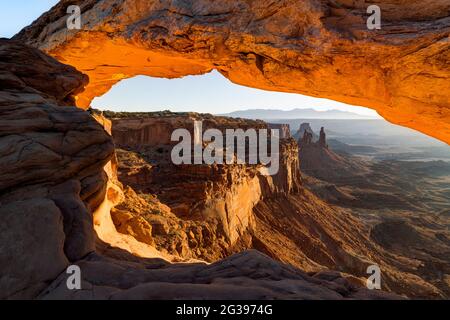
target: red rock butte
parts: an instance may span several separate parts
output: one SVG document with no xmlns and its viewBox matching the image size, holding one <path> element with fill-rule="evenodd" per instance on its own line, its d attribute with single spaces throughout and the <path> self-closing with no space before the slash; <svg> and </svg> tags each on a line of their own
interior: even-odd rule
<svg viewBox="0 0 450 320">
<path fill-rule="evenodd" d="M 334 1 L 318 0 L 253 1 L 235 0 L 214 1 L 200 0 L 173 1 L 123 0 L 92 0 L 78 1 L 82 14 L 82 27 L 79 31 L 66 29 L 67 7 L 73 1 L 63 0 L 15 37 L 50 54 L 62 62 L 73 66 L 90 77 L 90 82 L 76 98 L 78 107 L 87 108 L 94 97 L 101 96 L 120 80 L 139 75 L 169 78 L 203 74 L 215 69 L 234 83 L 266 90 L 297 93 L 373 108 L 388 121 L 417 130 L 446 142 L 450 141 L 450 2 L 446 0 L 379 0 L 374 3 L 380 6 L 382 14 L 382 26 L 380 30 L 368 30 L 366 24 L 368 16 L 365 1 L 338 0 Z"/>
</svg>

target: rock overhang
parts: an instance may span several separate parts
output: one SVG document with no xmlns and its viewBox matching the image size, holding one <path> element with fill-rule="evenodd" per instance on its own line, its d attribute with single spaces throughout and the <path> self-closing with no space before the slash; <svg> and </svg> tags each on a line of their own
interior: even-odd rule
<svg viewBox="0 0 450 320">
<path fill-rule="evenodd" d="M 450 139 L 450 4 L 446 1 L 402 1 L 380 0 L 376 3 L 382 8 L 382 30 L 367 30 L 366 25 L 366 4 L 358 2 L 314 0 L 300 1 L 200 1 L 86 0 L 80 2 L 83 24 L 81 30 L 66 30 L 65 25 L 67 15 L 65 9 L 71 1 L 63 0 L 15 37 L 43 50 L 63 62 L 71 65 L 89 76 L 90 80 L 83 93 L 77 94 L 77 105 L 86 109 L 94 97 L 104 95 L 116 82 L 138 75 L 169 78 L 203 74 L 215 69 L 234 83 L 266 90 L 296 93 L 331 99 L 374 109 L 388 121 L 415 129 L 449 143 Z"/>
</svg>

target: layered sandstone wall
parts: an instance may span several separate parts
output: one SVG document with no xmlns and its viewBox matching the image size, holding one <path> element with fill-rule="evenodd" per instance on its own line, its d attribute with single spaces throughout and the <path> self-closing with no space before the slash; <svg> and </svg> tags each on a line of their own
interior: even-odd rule
<svg viewBox="0 0 450 320">
<path fill-rule="evenodd" d="M 67 104 L 74 101 L 73 94 L 79 92 L 87 82 L 87 77 L 71 67 L 64 65 L 35 49 L 14 41 L 0 39 L 0 168 L 0 220 L 0 298 L 31 298 L 43 289 L 66 268 L 69 263 L 80 259 L 95 250 L 95 236 L 93 230 L 92 211 L 101 204 L 105 195 L 107 178 L 103 168 L 113 154 L 113 143 L 111 138 L 87 112 Z"/>
<path fill-rule="evenodd" d="M 203 132 L 208 129 L 217 129 L 223 132 L 227 129 L 239 128 L 245 130 L 250 129 L 267 129 L 267 124 L 261 121 L 253 120 L 228 118 L 219 116 L 213 116 L 208 114 L 188 113 L 174 113 L 167 111 L 148 113 L 118 113 L 107 111 L 103 114 L 110 119 L 112 124 L 112 134 L 116 143 L 122 146 L 145 146 L 166 145 L 175 144 L 171 140 L 172 133 L 177 129 L 186 129 L 190 132 L 192 139 L 194 136 L 194 121 L 198 121 L 202 123 L 202 128 Z"/>
<path fill-rule="evenodd" d="M 368 266 L 374 264 L 383 266 L 383 288 L 417 297 L 443 297 L 443 292 L 429 282 L 417 275 L 411 260 L 403 260 L 399 263 L 396 256 L 371 243 L 367 236 L 368 232 L 360 220 L 345 210 L 329 206 L 307 191 L 302 185 L 299 166 L 299 153 L 304 162 L 309 161 L 331 176 L 342 174 L 347 170 L 360 171 L 350 162 L 340 163 L 341 159 L 326 147 L 325 133 L 321 132 L 321 143 L 309 141 L 306 145 L 302 140 L 300 152 L 294 139 L 282 139 L 280 146 L 280 170 L 276 176 L 262 176 L 254 165 L 173 165 L 170 160 L 171 144 L 158 143 L 166 138 L 160 135 L 157 144 L 148 139 L 130 140 L 124 145 L 118 144 L 119 178 L 126 187 L 126 198 L 112 213 L 116 225 L 121 232 L 133 235 L 144 242 L 153 244 L 162 252 L 166 252 L 181 259 L 192 258 L 213 262 L 245 249 L 254 248 L 277 260 L 283 261 L 311 272 L 324 272 L 329 269 L 345 272 L 353 281 L 363 284 Z M 202 120 L 202 115 L 194 114 L 189 115 L 167 114 L 163 117 L 142 114 L 143 123 L 152 124 L 156 132 L 163 132 L 162 128 L 170 127 L 176 118 L 180 127 L 191 128 L 194 120 Z M 121 118 L 112 120 L 122 130 L 118 131 L 121 138 L 128 125 L 135 131 L 135 137 L 145 137 L 146 126 L 136 129 L 136 115 L 123 113 Z M 236 120 L 209 116 L 210 123 L 226 128 Z M 251 121 L 243 121 L 242 126 L 248 127 Z"/>
</svg>

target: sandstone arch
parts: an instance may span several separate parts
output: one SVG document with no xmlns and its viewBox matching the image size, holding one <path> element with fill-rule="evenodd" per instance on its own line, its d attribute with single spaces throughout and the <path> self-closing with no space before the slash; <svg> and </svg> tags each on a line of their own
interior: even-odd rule
<svg viewBox="0 0 450 320">
<path fill-rule="evenodd" d="M 65 8 L 71 1 L 64 0 L 15 37 L 49 53 L 61 61 L 74 66 L 91 77 L 88 85 L 83 75 L 18 42 L 0 40 L 0 58 L 2 122 L 0 148 L 0 163 L 11 169 L 4 173 L 0 190 L 1 214 L 15 219 L 2 219 L 2 291 L 1 298 L 44 297 L 112 298 L 117 297 L 152 298 L 156 286 L 163 289 L 162 297 L 177 298 L 190 296 L 192 291 L 214 290 L 214 277 L 222 277 L 226 268 L 226 281 L 232 290 L 215 295 L 247 298 L 272 297 L 307 298 L 378 297 L 383 295 L 362 290 L 330 287 L 327 274 L 310 276 L 255 253 L 244 253 L 211 266 L 170 267 L 158 260 L 140 260 L 121 251 L 104 258 L 101 253 L 112 249 L 105 244 L 94 243 L 91 212 L 101 204 L 108 191 L 108 180 L 102 168 L 113 156 L 113 145 L 110 137 L 86 112 L 69 106 L 76 97 L 80 107 L 86 107 L 91 99 L 106 92 L 117 81 L 138 74 L 163 77 L 173 77 L 203 73 L 216 69 L 236 83 L 272 90 L 304 93 L 372 107 L 389 120 L 414 128 L 449 142 L 449 5 L 447 0 L 427 1 L 379 0 L 385 12 L 386 29 L 372 35 L 364 27 L 364 4 L 356 1 L 208 1 L 84 0 L 82 6 L 85 30 L 67 32 L 65 28 Z M 64 268 L 74 262 L 81 264 L 88 274 L 86 281 L 89 289 L 76 293 L 64 291 Z M 239 269 L 243 265 L 255 270 L 255 279 L 249 276 L 248 284 L 259 287 L 248 294 L 232 283 L 248 271 Z M 44 233 L 53 240 L 48 244 L 38 241 L 26 243 L 29 224 L 38 237 Z M 286 296 L 278 286 L 280 274 L 299 289 Z M 268 279 L 260 283 L 258 278 L 260 269 L 271 269 Z M 44 272 L 30 267 L 36 259 L 41 261 Z M 419 282 L 429 292 L 435 292 L 433 287 Z M 129 268 L 136 270 L 136 277 L 129 278 Z M 305 287 L 315 291 L 305 297 Z M 193 273 L 196 283 L 190 283 Z M 160 272 L 160 265 L 168 272 Z M 178 272 L 176 279 L 171 275 Z"/>
<path fill-rule="evenodd" d="M 63 62 L 71 65 L 91 77 L 86 91 L 78 96 L 77 105 L 86 108 L 94 97 L 102 95 L 116 82 L 139 74 L 167 78 L 206 73 L 215 68 L 235 83 L 267 90 L 301 93 L 373 108 L 389 121 L 415 129 L 446 142 L 450 143 L 450 4 L 447 0 L 427 1 L 379 0 L 375 2 L 382 8 L 382 30 L 370 31 L 366 28 L 366 1 L 337 0 L 227 1 L 195 0 L 184 1 L 112 0 L 81 0 L 83 28 L 79 30 L 66 30 L 66 8 L 72 1 L 64 0 L 15 37 L 43 50 Z"/>
</svg>

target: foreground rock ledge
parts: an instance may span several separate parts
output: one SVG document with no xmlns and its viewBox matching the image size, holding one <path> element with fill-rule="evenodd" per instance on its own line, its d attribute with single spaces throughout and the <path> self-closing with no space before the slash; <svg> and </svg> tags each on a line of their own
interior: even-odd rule
<svg viewBox="0 0 450 320">
<path fill-rule="evenodd" d="M 267 90 L 299 93 L 374 108 L 388 121 L 415 129 L 449 143 L 450 137 L 450 2 L 446 0 L 416 0 L 404 1 L 380 0 L 369 3 L 380 5 L 382 12 L 382 30 L 370 31 L 366 28 L 367 6 L 363 1 L 335 0 L 271 0 L 254 1 L 234 0 L 215 1 L 201 0 L 173 1 L 123 0 L 91 0 L 77 1 L 81 5 L 83 26 L 81 30 L 69 30 L 65 27 L 67 6 L 73 1 L 64 0 L 15 37 L 38 48 L 89 75 L 91 81 L 84 92 L 78 96 L 77 105 L 86 108 L 92 99 L 105 93 L 118 81 L 138 75 L 170 78 L 207 73 L 215 68 L 234 83 Z"/>
</svg>

